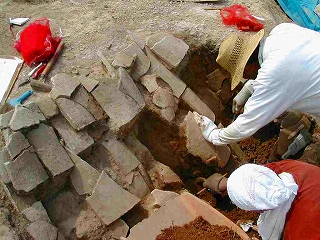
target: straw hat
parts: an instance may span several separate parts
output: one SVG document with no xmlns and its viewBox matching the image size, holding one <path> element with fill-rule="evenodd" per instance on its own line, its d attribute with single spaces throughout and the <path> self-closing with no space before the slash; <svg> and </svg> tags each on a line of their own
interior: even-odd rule
<svg viewBox="0 0 320 240">
<path fill-rule="evenodd" d="M 260 41 L 264 35 L 264 31 L 263 29 L 258 32 L 252 35 L 241 33 L 234 34 L 230 35 L 227 39 L 222 42 L 219 50 L 219 54 L 216 61 L 221 66 L 228 71 L 231 75 L 231 90 L 233 90 L 239 83 L 242 80 L 243 76 L 244 69 L 251 55 L 254 51 L 258 45 Z"/>
</svg>

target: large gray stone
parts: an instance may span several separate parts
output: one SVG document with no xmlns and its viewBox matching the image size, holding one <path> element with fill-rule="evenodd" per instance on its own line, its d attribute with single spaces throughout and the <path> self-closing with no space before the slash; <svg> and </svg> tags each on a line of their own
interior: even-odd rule
<svg viewBox="0 0 320 240">
<path fill-rule="evenodd" d="M 79 195 L 84 195 L 91 194 L 91 193 L 96 185 L 100 175 L 99 171 L 98 171 L 92 167 L 86 162 L 72 152 L 69 152 L 69 155 L 75 166 L 74 167 L 70 175 L 71 183 L 74 188 Z"/>
<path fill-rule="evenodd" d="M 132 153 L 124 143 L 116 139 L 111 137 L 112 138 L 102 142 L 100 143 L 107 149 L 111 156 L 114 161 L 119 168 L 123 176 L 125 176 L 136 168 L 137 168 L 140 163 L 136 156 Z"/>
<path fill-rule="evenodd" d="M 3 182 L 7 184 L 11 181 L 9 177 L 6 169 L 4 163 L 5 165 L 5 163 L 10 161 L 10 157 L 8 152 L 6 151 L 8 150 L 0 150 L 0 175 Z"/>
<path fill-rule="evenodd" d="M 193 92 L 190 88 L 187 88 L 183 94 L 182 93 L 181 99 L 187 103 L 192 109 L 200 114 L 205 116 L 212 120 L 213 121 L 215 121 L 215 115 L 212 111 L 198 96 L 198 95 Z"/>
<path fill-rule="evenodd" d="M 45 97 L 36 102 L 40 110 L 44 115 L 47 119 L 49 119 L 58 114 L 59 114 L 59 111 L 57 106 L 53 100 L 49 97 L 47 97 L 49 96 Z"/>
<path fill-rule="evenodd" d="M 54 99 L 58 99 L 56 98 L 63 97 L 69 98 L 72 96 L 71 95 L 79 85 L 81 83 L 75 78 L 74 78 L 67 74 L 63 73 L 58 73 L 60 74 L 55 75 L 51 80 L 54 86 L 52 90 L 51 91 L 51 97 Z"/>
<path fill-rule="evenodd" d="M 26 228 L 26 232 L 30 235 L 33 240 L 56 240 L 58 235 L 58 229 L 49 223 L 45 221 L 38 221 L 33 223 L 32 223 Z"/>
<path fill-rule="evenodd" d="M 34 189 L 40 184 L 44 182 L 48 179 L 48 175 L 41 164 L 36 154 L 33 152 L 26 150 L 15 159 L 15 161 L 4 163 L 14 188 L 18 191 L 22 191 L 28 193 Z"/>
<path fill-rule="evenodd" d="M 189 46 L 184 42 L 180 39 L 177 38 L 172 35 L 168 35 L 158 42 L 154 44 L 151 48 L 152 51 L 171 67 L 176 68 L 180 63 L 188 52 Z"/>
<path fill-rule="evenodd" d="M 136 59 L 134 64 L 132 68 L 130 73 L 134 80 L 137 81 L 138 81 L 141 76 L 142 76 L 149 70 L 150 66 L 150 60 L 144 53 L 141 49 L 136 43 L 133 43 L 127 47 L 123 52 L 129 56 L 134 57 L 136 56 Z"/>
<path fill-rule="evenodd" d="M 85 87 L 88 92 L 89 92 L 93 91 L 95 87 L 99 84 L 99 81 L 86 77 L 82 76 L 80 77 L 79 78 L 80 82 L 83 86 L 84 87 Z"/>
<path fill-rule="evenodd" d="M 190 111 L 185 119 L 185 129 L 186 145 L 188 152 L 194 156 L 199 157 L 206 163 L 209 163 L 219 167 L 224 167 L 227 163 L 229 159 L 231 152 L 228 146 L 215 146 L 211 143 L 205 140 L 197 123 L 194 118 L 194 114 Z"/>
<path fill-rule="evenodd" d="M 62 139 L 64 140 L 66 147 L 76 154 L 78 155 L 86 150 L 94 144 L 94 140 L 93 139 L 87 132 L 83 130 L 79 131 L 75 131 L 68 122 L 62 115 L 60 115 L 51 119 L 51 123 L 53 127 L 57 130 Z"/>
<path fill-rule="evenodd" d="M 175 101 L 172 92 L 168 89 L 160 86 L 155 92 L 153 96 L 153 103 L 159 107 L 161 108 L 174 107 L 175 105 Z"/>
<path fill-rule="evenodd" d="M 61 112 L 75 130 L 80 130 L 89 125 L 95 121 L 95 119 L 92 115 L 86 108 L 79 104 L 71 100 L 64 98 L 60 98 L 56 100 L 56 102 Z"/>
<path fill-rule="evenodd" d="M 18 132 L 13 133 L 9 138 L 6 148 L 12 159 L 13 159 L 24 150 L 31 146 L 30 145 L 28 141 L 22 133 L 18 131 Z"/>
<path fill-rule="evenodd" d="M 45 221 L 49 223 L 51 223 L 51 221 L 47 213 L 46 209 L 45 209 L 40 201 L 39 201 L 35 203 L 30 207 L 21 212 L 31 223 L 39 221 Z"/>
<path fill-rule="evenodd" d="M 0 130 L 4 129 L 4 128 L 8 127 L 8 126 L 13 115 L 14 111 L 11 111 L 0 115 Z"/>
<path fill-rule="evenodd" d="M 56 176 L 68 170 L 73 167 L 73 163 L 70 159 L 67 153 L 60 143 L 52 128 L 44 124 L 40 124 L 38 128 L 30 131 L 27 135 L 29 141 L 35 149 L 40 159 L 45 166 L 50 172 L 52 176 Z"/>
<path fill-rule="evenodd" d="M 91 196 L 87 198 L 87 201 L 93 210 L 106 225 L 110 224 L 119 218 L 132 208 L 139 202 L 138 198 L 123 189 L 116 183 L 103 171 L 101 174 L 99 181 Z"/>
<path fill-rule="evenodd" d="M 142 85 L 144 85 L 150 93 L 152 93 L 158 89 L 159 85 L 157 82 L 157 76 L 154 74 L 150 74 L 152 75 L 145 75 L 141 77 L 141 81 Z"/>
<path fill-rule="evenodd" d="M 151 66 L 148 72 L 147 73 L 148 75 L 153 74 L 157 75 L 159 77 L 167 83 L 168 83 L 172 90 L 174 95 L 179 98 L 186 88 L 186 84 L 174 74 L 165 67 L 156 57 L 151 51 L 151 50 L 147 48 L 146 51 L 148 57 L 150 58 L 151 62 Z"/>
<path fill-rule="evenodd" d="M 118 90 L 130 97 L 135 101 L 136 101 L 138 105 L 142 108 L 146 107 L 145 106 L 145 101 L 143 96 L 139 90 L 129 74 L 128 73 L 124 68 L 120 67 L 119 70 L 119 77 Z"/>
<path fill-rule="evenodd" d="M 150 48 L 151 48 L 157 43 L 164 39 L 166 37 L 171 35 L 169 33 L 159 32 L 161 33 L 157 33 L 150 36 L 146 39 L 146 45 Z"/>
<path fill-rule="evenodd" d="M 92 91 L 92 94 L 99 103 L 104 110 L 118 128 L 125 127 L 126 125 L 130 125 L 138 114 L 141 112 L 141 107 L 130 97 L 118 90 L 106 85 L 99 85 L 96 89 Z"/>
<path fill-rule="evenodd" d="M 39 109 L 37 105 L 33 102 L 25 105 L 17 105 L 15 108 L 14 113 L 12 117 L 9 125 L 10 127 L 13 131 L 17 131 L 21 129 L 30 127 L 38 124 L 43 121 L 45 121 L 45 117 L 44 116 Z"/>
<path fill-rule="evenodd" d="M 124 179 L 124 187 L 131 193 L 140 199 L 143 199 L 149 192 L 150 194 L 150 190 L 148 185 L 142 176 L 139 171 L 133 171 L 127 175 Z"/>
</svg>

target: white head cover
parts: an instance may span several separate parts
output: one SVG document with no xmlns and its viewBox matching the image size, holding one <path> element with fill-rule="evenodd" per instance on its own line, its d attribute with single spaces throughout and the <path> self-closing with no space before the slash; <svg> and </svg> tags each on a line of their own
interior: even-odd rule
<svg viewBox="0 0 320 240">
<path fill-rule="evenodd" d="M 258 222 L 259 232 L 263 239 L 280 239 L 285 223 L 286 214 L 290 209 L 292 203 L 298 190 L 298 185 L 296 184 L 292 175 L 288 173 L 282 173 L 278 176 L 275 172 L 266 167 L 254 164 L 245 164 L 234 171 L 229 178 L 227 184 L 227 188 L 228 194 L 232 202 L 240 208 L 246 210 L 261 210 L 266 212 L 261 214 Z"/>
</svg>

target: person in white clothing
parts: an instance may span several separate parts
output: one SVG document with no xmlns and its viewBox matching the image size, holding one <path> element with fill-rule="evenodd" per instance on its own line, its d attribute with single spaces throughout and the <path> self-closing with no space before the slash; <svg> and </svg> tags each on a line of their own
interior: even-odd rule
<svg viewBox="0 0 320 240">
<path fill-rule="evenodd" d="M 199 123 L 202 124 L 203 136 L 215 145 L 224 145 L 236 142 L 249 137 L 262 127 L 285 113 L 289 110 L 297 110 L 305 113 L 309 113 L 320 117 L 320 33 L 299 26 L 292 23 L 284 23 L 275 27 L 267 38 L 263 39 L 264 31 L 262 30 L 253 35 L 243 34 L 234 34 L 230 36 L 221 44 L 218 57 L 217 62 L 231 74 L 232 90 L 236 87 L 246 74 L 246 70 L 256 69 L 258 72 L 257 77 L 253 80 L 248 80 L 233 101 L 233 111 L 236 115 L 243 107 L 243 113 L 239 115 L 235 121 L 226 128 L 218 129 L 216 125 L 210 120 L 203 116 Z M 247 61 L 255 55 L 259 60 L 259 65 Z M 303 139 L 306 135 L 302 135 L 302 139 L 306 141 L 300 141 L 300 146 L 305 146 L 310 140 Z M 293 123 L 299 125 L 304 123 L 299 119 Z"/>
</svg>

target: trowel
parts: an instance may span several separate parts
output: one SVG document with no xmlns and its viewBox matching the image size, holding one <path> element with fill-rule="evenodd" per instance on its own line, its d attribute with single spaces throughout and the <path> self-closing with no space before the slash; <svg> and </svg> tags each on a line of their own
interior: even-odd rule
<svg viewBox="0 0 320 240">
<path fill-rule="evenodd" d="M 28 90 L 19 97 L 17 98 L 13 98 L 8 101 L 8 104 L 12 106 L 13 107 L 15 107 L 17 105 L 21 105 L 24 100 L 25 100 L 33 94 L 33 91 L 32 90 Z"/>
</svg>

